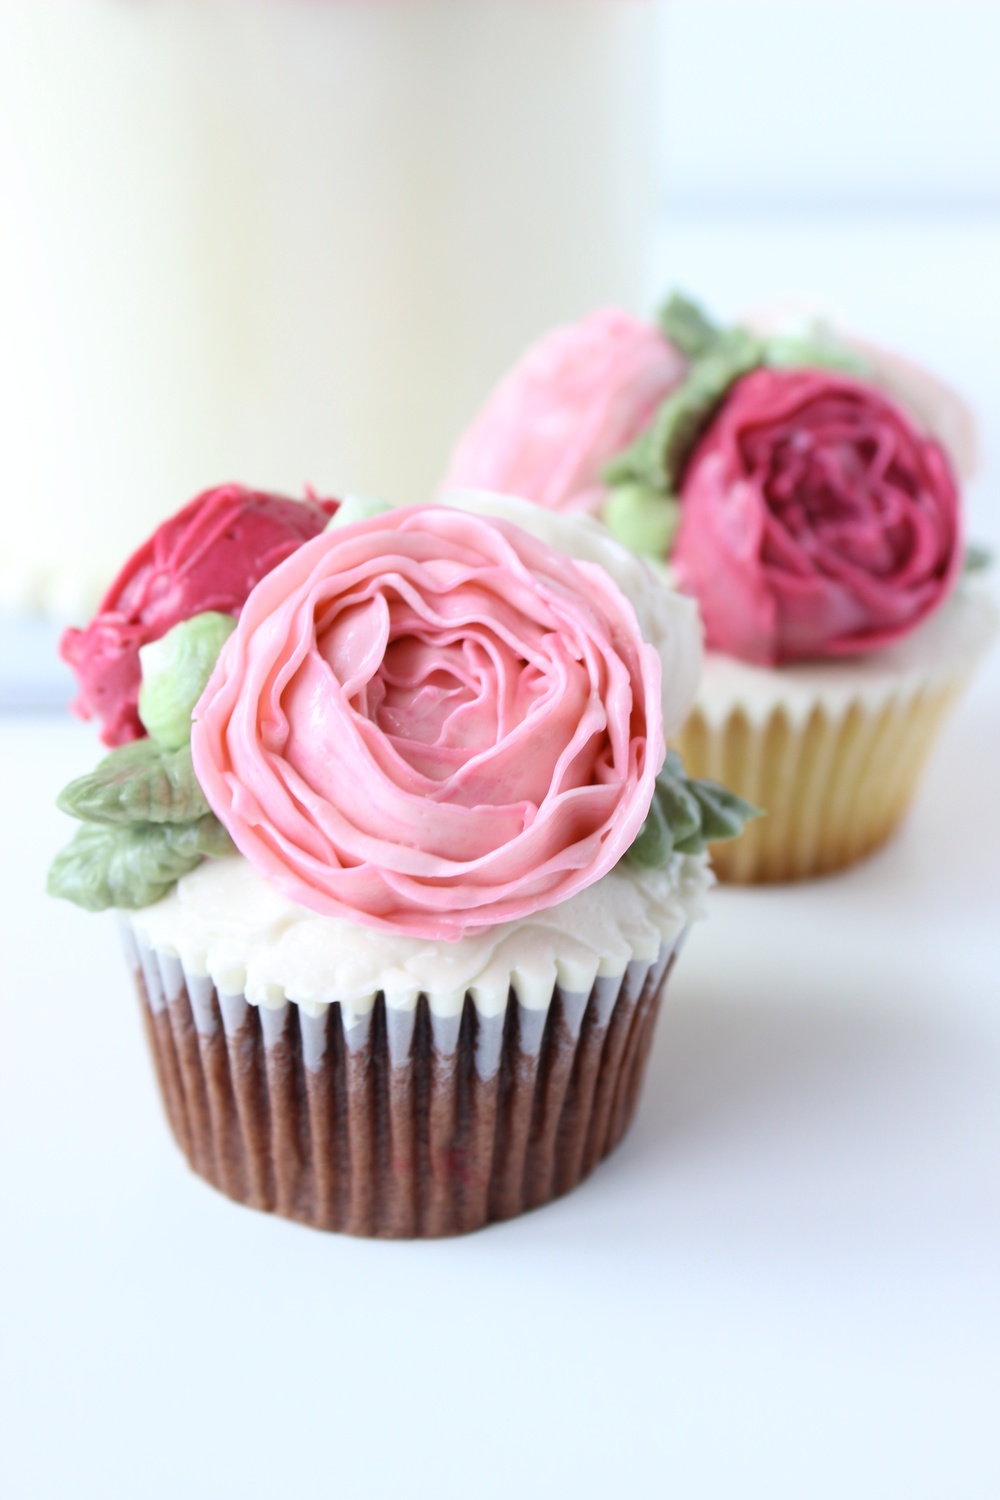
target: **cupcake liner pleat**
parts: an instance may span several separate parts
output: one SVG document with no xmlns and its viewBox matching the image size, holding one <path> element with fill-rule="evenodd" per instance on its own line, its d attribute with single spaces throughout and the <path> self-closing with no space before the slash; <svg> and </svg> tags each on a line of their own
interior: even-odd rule
<svg viewBox="0 0 1000 1500">
<path fill-rule="evenodd" d="M 874 707 L 855 701 L 837 714 L 818 707 L 801 723 L 793 722 L 781 707 L 758 724 L 738 707 L 719 724 L 713 724 L 696 709 L 680 732 L 678 747 L 689 775 L 717 780 L 765 811 L 733 843 L 711 845 L 713 867 L 721 880 L 736 883 L 783 881 L 829 873 L 851 864 L 880 847 L 894 832 L 913 800 L 922 771 L 945 715 L 964 686 L 964 678 Z"/>
<path fill-rule="evenodd" d="M 588 995 L 554 989 L 547 1009 L 524 1008 L 512 990 L 503 1014 L 485 1018 L 468 995 L 459 1016 L 438 1016 L 424 995 L 409 1012 L 387 1007 L 381 994 L 361 1018 L 335 1004 L 313 1017 L 290 1002 L 275 1010 L 219 993 L 209 979 L 185 973 L 179 962 L 151 951 L 129 932 L 127 944 L 168 1123 L 191 1168 L 220 1191 L 242 1203 L 327 1230 L 382 1237 L 434 1237 L 464 1233 L 544 1204 L 574 1187 L 619 1142 L 634 1115 L 663 987 L 681 941 L 663 949 L 655 963 L 633 960 L 620 978 L 598 978 Z"/>
</svg>

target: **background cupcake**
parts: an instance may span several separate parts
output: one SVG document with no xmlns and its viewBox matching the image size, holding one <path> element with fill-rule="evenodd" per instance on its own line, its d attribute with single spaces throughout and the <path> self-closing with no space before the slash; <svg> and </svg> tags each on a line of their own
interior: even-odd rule
<svg viewBox="0 0 1000 1500">
<path fill-rule="evenodd" d="M 700 775 L 717 776 L 768 813 L 737 846 L 718 851 L 717 868 L 723 879 L 793 879 L 843 867 L 888 838 L 909 804 L 938 726 L 995 630 L 994 609 L 979 580 L 962 575 L 971 558 L 964 548 L 958 475 L 975 461 L 972 423 L 959 398 L 907 361 L 804 317 L 757 318 L 746 327 L 718 328 L 693 304 L 675 296 L 661 314 L 663 333 L 686 360 L 685 373 L 631 445 L 605 463 L 602 514 L 610 529 L 635 550 L 672 562 L 679 584 L 700 602 L 709 650 L 693 713 L 677 737 L 686 763 Z M 504 436 L 511 453 L 518 445 L 512 424 Z"/>
<path fill-rule="evenodd" d="M 701 656 L 695 611 L 596 527 L 519 503 L 468 498 L 459 505 L 395 511 L 346 524 L 298 547 L 250 591 L 235 627 L 217 610 L 200 610 L 143 651 L 138 714 L 150 736 L 121 746 L 62 797 L 83 826 L 53 867 L 49 889 L 92 908 L 119 907 L 170 1123 L 193 1168 L 233 1198 L 325 1228 L 390 1236 L 455 1234 L 532 1207 L 573 1186 L 618 1141 L 633 1114 L 663 982 L 710 880 L 704 843 L 739 830 L 746 810 L 719 788 L 690 781 L 663 741 L 688 710 Z"/>
</svg>

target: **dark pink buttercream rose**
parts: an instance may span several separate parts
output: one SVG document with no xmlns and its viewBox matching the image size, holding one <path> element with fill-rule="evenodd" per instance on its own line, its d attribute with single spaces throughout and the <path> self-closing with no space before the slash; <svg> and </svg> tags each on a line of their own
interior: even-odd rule
<svg viewBox="0 0 1000 1500">
<path fill-rule="evenodd" d="M 823 371 L 760 369 L 738 381 L 701 439 L 685 471 L 681 487 L 681 523 L 673 556 L 683 588 L 698 597 L 709 647 L 760 664 L 866 653 L 903 636 L 940 605 L 953 585 L 962 560 L 958 495 L 947 456 L 895 403 L 860 380 Z"/>
<path fill-rule="evenodd" d="M 204 492 L 159 527 L 128 560 L 102 600 L 94 620 L 84 629 L 67 629 L 60 642 L 60 653 L 76 674 L 81 690 L 72 707 L 83 718 L 98 717 L 102 722 L 102 740 L 113 747 L 145 736 L 137 708 L 141 674 L 138 648 L 162 636 L 176 624 L 206 610 L 236 615 L 257 582 L 304 542 L 321 533 L 337 507 L 337 501 L 295 500 L 230 484 Z"/>
</svg>

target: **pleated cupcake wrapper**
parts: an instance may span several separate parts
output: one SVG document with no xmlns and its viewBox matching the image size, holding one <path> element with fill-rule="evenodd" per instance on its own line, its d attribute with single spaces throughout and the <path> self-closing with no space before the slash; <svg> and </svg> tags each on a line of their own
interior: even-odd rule
<svg viewBox="0 0 1000 1500">
<path fill-rule="evenodd" d="M 912 803 L 921 772 L 943 720 L 967 680 L 965 676 L 872 704 L 856 699 L 837 712 L 818 705 L 799 723 L 779 707 L 758 724 L 737 705 L 721 724 L 712 724 L 696 709 L 683 728 L 677 744 L 689 774 L 716 779 L 766 811 L 735 842 L 712 846 L 713 867 L 721 880 L 733 882 L 781 881 L 823 874 L 851 864 L 886 842 Z"/>
<path fill-rule="evenodd" d="M 587 995 L 555 987 L 547 1009 L 524 1008 L 512 990 L 502 1015 L 483 1017 L 467 995 L 460 1016 L 437 1016 L 425 995 L 409 1011 L 388 1007 L 380 995 L 369 1013 L 358 1016 L 336 1004 L 314 1017 L 290 1002 L 275 1010 L 248 1004 L 243 995 L 221 995 L 210 979 L 185 972 L 180 961 L 147 948 L 123 920 L 123 938 L 136 978 L 160 1089 L 172 1130 L 192 1169 L 234 1200 L 320 1228 L 379 1237 L 428 1237 L 463 1233 L 528 1210 L 570 1190 L 619 1142 L 633 1116 L 650 1048 L 662 988 L 684 934 L 652 963 L 634 959 L 620 978 L 598 978 Z"/>
</svg>

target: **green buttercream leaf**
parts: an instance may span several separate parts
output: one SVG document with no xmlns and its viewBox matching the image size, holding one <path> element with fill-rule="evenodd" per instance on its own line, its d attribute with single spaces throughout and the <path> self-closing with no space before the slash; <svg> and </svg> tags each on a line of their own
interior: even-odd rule
<svg viewBox="0 0 1000 1500">
<path fill-rule="evenodd" d="M 655 798 L 672 830 L 675 845 L 681 845 L 698 836 L 701 829 L 701 806 L 689 787 L 682 768 L 676 770 L 669 762 L 658 778 Z M 674 756 L 678 766 L 680 759 Z"/>
<path fill-rule="evenodd" d="M 993 554 L 990 548 L 980 543 L 970 542 L 966 547 L 963 566 L 965 573 L 973 573 L 986 570 L 991 567 L 993 560 Z"/>
<path fill-rule="evenodd" d="M 125 825 L 137 823 L 188 823 L 209 813 L 209 805 L 195 776 L 188 743 L 175 751 L 166 751 L 150 739 L 136 741 L 112 751 L 93 772 L 75 780 L 65 788 L 58 799 L 60 809 L 79 819 L 106 825 Z"/>
<path fill-rule="evenodd" d="M 207 843 L 217 843 L 217 835 L 202 825 L 218 823 L 214 816 L 184 825 L 140 823 L 127 828 L 85 823 L 53 862 L 48 875 L 47 890 L 50 895 L 66 899 L 92 912 L 114 907 L 133 910 L 150 904 L 165 896 L 180 877 L 196 867 L 205 855 Z"/>
<path fill-rule="evenodd" d="M 663 559 L 669 552 L 679 523 L 679 505 L 675 496 L 666 495 L 635 482 L 618 485 L 611 490 L 603 510 L 603 521 L 616 539 L 635 553 Z"/>
<path fill-rule="evenodd" d="M 613 486 L 631 481 L 663 494 L 677 493 L 684 467 L 694 445 L 732 385 L 762 362 L 763 342 L 745 329 L 733 328 L 719 333 L 703 355 L 694 360 L 685 379 L 660 407 L 650 426 L 642 432 L 630 447 L 614 458 L 605 470 L 605 478 Z"/>
<path fill-rule="evenodd" d="M 209 815 L 200 819 L 196 824 L 196 848 L 203 857 L 222 857 L 236 853 L 236 847 L 227 830 L 215 815 Z"/>
<path fill-rule="evenodd" d="M 149 735 L 165 749 L 176 750 L 189 742 L 192 712 L 208 681 L 223 645 L 236 627 L 234 617 L 214 611 L 205 611 L 177 624 L 162 637 L 140 648 L 142 680 L 138 701 L 139 716 Z"/>
<path fill-rule="evenodd" d="M 677 752 L 671 750 L 658 777 L 649 815 L 625 858 L 631 863 L 650 868 L 663 868 L 673 854 L 701 854 L 709 843 L 728 841 L 739 836 L 748 821 L 760 815 L 760 811 L 738 796 L 715 782 L 687 777 Z"/>
<path fill-rule="evenodd" d="M 636 838 L 627 853 L 626 858 L 631 862 L 647 868 L 664 868 L 674 851 L 674 839 L 670 825 L 665 815 L 659 798 L 655 794 L 649 812 Z"/>
<path fill-rule="evenodd" d="M 698 304 L 681 293 L 674 291 L 660 310 L 659 323 L 662 332 L 678 351 L 690 359 L 696 359 L 705 353 L 719 335 L 720 329 L 707 316 Z"/>
<path fill-rule="evenodd" d="M 701 810 L 701 838 L 707 843 L 733 840 L 741 834 L 747 822 L 760 815 L 760 810 L 723 786 L 710 780 L 691 780 L 688 785 Z"/>
</svg>

